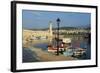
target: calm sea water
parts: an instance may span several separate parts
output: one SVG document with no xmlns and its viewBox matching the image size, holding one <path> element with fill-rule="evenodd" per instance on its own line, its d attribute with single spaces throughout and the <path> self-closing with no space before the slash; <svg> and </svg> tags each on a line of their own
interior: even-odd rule
<svg viewBox="0 0 100 73">
<path fill-rule="evenodd" d="M 37 55 L 32 51 L 28 48 L 23 48 L 23 56 L 22 54 L 23 58 L 22 59 L 23 63 L 26 62 L 39 62 L 38 58 L 37 60 Z"/>
</svg>

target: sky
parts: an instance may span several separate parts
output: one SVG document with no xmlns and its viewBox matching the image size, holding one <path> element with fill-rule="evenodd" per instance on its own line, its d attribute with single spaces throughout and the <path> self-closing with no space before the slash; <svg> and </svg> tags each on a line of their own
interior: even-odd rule
<svg viewBox="0 0 100 73">
<path fill-rule="evenodd" d="M 32 29 L 33 29 L 48 28 L 49 26 L 49 22 L 51 21 L 54 28 L 57 27 L 57 21 L 56 21 L 58 17 L 60 20 L 60 27 L 89 27 L 91 23 L 91 14 L 90 13 L 86 13 L 72 12 L 63 12 L 49 11 L 43 11 L 29 10 L 22 10 L 22 22 L 23 28 Z"/>
</svg>

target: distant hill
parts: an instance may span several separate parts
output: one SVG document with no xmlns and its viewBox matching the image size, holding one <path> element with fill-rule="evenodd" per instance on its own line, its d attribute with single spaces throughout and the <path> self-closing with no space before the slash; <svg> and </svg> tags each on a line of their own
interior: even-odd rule
<svg viewBox="0 0 100 73">
<path fill-rule="evenodd" d="M 68 30 L 73 29 L 79 29 L 75 27 L 60 27 L 60 29 Z"/>
<path fill-rule="evenodd" d="M 73 27 L 61 27 L 58 29 L 62 30 L 66 30 L 79 29 L 90 29 L 90 27 L 85 28 Z M 32 28 L 34 29 L 27 29 L 30 30 L 48 30 L 50 28 L 42 28 L 38 29 Z M 57 28 L 53 28 L 53 30 L 57 30 Z"/>
</svg>

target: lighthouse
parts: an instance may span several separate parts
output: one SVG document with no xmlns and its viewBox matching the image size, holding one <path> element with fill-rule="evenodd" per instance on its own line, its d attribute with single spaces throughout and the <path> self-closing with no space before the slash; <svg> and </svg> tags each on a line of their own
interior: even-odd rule
<svg viewBox="0 0 100 73">
<path fill-rule="evenodd" d="M 49 36 L 50 42 L 52 42 L 53 34 L 52 28 L 52 24 L 53 24 L 51 20 L 49 23 Z"/>
</svg>

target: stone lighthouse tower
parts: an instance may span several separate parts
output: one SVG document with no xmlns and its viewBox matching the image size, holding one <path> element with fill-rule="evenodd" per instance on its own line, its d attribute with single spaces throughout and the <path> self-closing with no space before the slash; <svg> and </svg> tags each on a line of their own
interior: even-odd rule
<svg viewBox="0 0 100 73">
<path fill-rule="evenodd" d="M 51 20 L 49 23 L 49 36 L 50 42 L 52 42 L 53 34 L 52 28 L 52 24 L 53 24 Z"/>
</svg>

